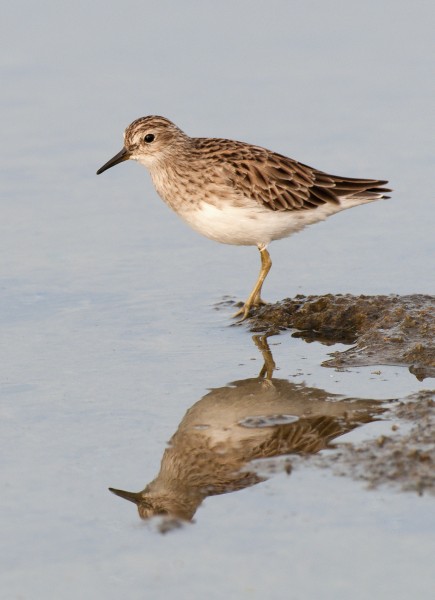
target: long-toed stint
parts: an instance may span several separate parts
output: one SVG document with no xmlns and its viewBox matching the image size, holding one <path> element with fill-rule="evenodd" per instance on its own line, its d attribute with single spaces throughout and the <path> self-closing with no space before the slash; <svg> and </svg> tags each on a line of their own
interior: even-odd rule
<svg viewBox="0 0 435 600">
<path fill-rule="evenodd" d="M 162 199 L 194 229 L 212 240 L 232 245 L 256 245 L 260 252 L 261 266 L 258 278 L 245 304 L 234 316 L 241 316 L 243 320 L 249 315 L 251 308 L 265 304 L 261 297 L 262 286 L 272 264 L 267 248 L 271 241 L 283 238 L 344 209 L 388 197 L 385 180 L 359 179 L 331 175 L 261 147 L 233 140 L 190 137 L 169 120 L 160 116 L 147 116 L 134 121 L 125 129 L 123 149 L 98 170 L 97 175 L 128 159 L 137 160 L 149 169 L 155 188 Z"/>
</svg>

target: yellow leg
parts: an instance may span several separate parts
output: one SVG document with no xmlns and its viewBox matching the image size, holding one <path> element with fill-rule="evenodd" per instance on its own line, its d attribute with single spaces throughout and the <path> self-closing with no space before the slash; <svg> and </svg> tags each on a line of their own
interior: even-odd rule
<svg viewBox="0 0 435 600">
<path fill-rule="evenodd" d="M 265 245 L 257 245 L 260 252 L 261 260 L 261 267 L 259 275 L 255 285 L 251 293 L 241 309 L 232 316 L 236 317 L 243 315 L 241 320 L 246 319 L 249 315 L 251 308 L 266 304 L 261 298 L 261 292 L 264 281 L 271 268 L 272 264 L 270 257 Z"/>
</svg>

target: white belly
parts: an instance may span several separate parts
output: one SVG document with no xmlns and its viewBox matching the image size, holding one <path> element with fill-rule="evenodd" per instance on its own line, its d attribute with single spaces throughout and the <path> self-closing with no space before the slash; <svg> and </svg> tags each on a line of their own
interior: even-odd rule
<svg viewBox="0 0 435 600">
<path fill-rule="evenodd" d="M 222 243 L 236 245 L 252 245 L 267 244 L 274 240 L 281 239 L 301 230 L 308 225 L 325 219 L 343 208 L 336 205 L 324 205 L 313 210 L 297 211 L 275 211 L 259 206 L 253 206 L 245 208 L 229 205 L 220 208 L 202 201 L 196 209 L 189 206 L 177 212 L 194 230 L 215 241 Z"/>
</svg>

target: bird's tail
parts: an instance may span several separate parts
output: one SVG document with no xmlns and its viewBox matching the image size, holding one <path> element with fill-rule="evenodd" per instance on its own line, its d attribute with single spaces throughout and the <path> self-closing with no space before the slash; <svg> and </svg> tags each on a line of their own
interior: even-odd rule
<svg viewBox="0 0 435 600">
<path fill-rule="evenodd" d="M 348 203 L 357 204 L 382 199 L 386 199 L 391 196 L 388 195 L 392 190 L 384 186 L 389 182 L 385 180 L 356 179 L 354 178 L 346 178 L 334 176 L 330 176 L 334 183 L 334 192 L 340 201 L 344 200 Z"/>
</svg>

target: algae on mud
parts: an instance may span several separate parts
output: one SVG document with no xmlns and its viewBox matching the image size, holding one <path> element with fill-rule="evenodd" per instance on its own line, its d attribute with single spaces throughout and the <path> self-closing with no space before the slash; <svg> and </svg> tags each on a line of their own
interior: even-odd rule
<svg viewBox="0 0 435 600">
<path fill-rule="evenodd" d="M 339 368 L 344 367 L 384 365 L 397 365 L 406 366 L 419 380 L 435 376 L 435 296 L 416 294 L 407 296 L 389 295 L 369 296 L 339 295 L 328 294 L 323 296 L 298 296 L 265 306 L 256 311 L 249 320 L 249 327 L 252 332 L 263 332 L 271 335 L 287 329 L 299 330 L 292 334 L 312 341 L 316 340 L 326 344 L 341 343 L 354 344 L 351 348 L 343 352 L 330 353 L 333 358 L 324 362 L 323 366 Z"/>
</svg>

